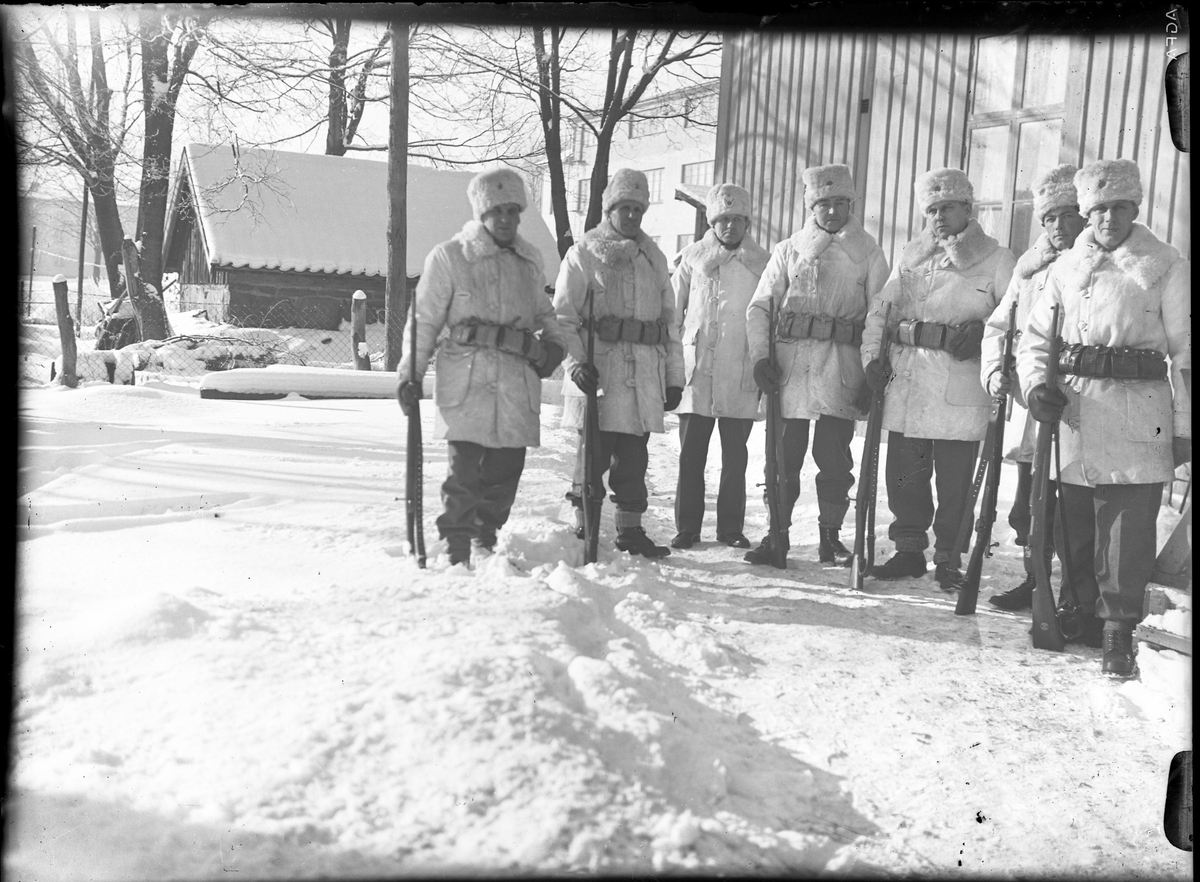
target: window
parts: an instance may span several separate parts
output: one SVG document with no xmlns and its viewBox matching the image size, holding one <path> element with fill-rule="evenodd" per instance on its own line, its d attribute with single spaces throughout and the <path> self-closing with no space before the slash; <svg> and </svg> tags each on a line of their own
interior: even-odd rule
<svg viewBox="0 0 1200 882">
<path fill-rule="evenodd" d="M 575 186 L 574 201 L 575 201 L 574 208 L 575 212 L 586 212 L 588 205 L 590 193 L 590 179 L 581 179 L 576 182 Z"/>
<path fill-rule="evenodd" d="M 630 116 L 629 122 L 628 137 L 632 139 L 658 133 L 665 131 L 665 121 L 661 118 L 641 118 Z"/>
<path fill-rule="evenodd" d="M 679 235 L 676 238 L 676 253 L 680 252 L 694 241 L 693 235 L 689 234 Z"/>
<path fill-rule="evenodd" d="M 587 162 L 595 150 L 596 140 L 591 130 L 585 127 L 576 127 L 574 131 L 571 148 L 571 158 L 577 161 Z"/>
<path fill-rule="evenodd" d="M 649 199 L 650 203 L 659 203 L 663 201 L 662 196 L 662 189 L 664 169 L 660 168 L 657 169 L 651 169 L 644 172 L 647 178 L 649 193 Z"/>
<path fill-rule="evenodd" d="M 702 162 L 686 163 L 682 165 L 682 182 L 686 184 L 712 186 L 715 167 L 715 162 L 711 160 Z"/>
<path fill-rule="evenodd" d="M 1064 124 L 1067 111 L 1070 72 L 1079 69 L 1080 45 L 1067 37 L 1038 36 L 981 37 L 977 42 L 973 81 L 973 108 L 968 120 L 967 171 L 975 190 L 976 203 L 975 214 L 984 230 L 1019 255 L 1035 242 L 1040 230 L 1033 217 L 1032 181 L 1070 157 L 1064 157 Z"/>
</svg>

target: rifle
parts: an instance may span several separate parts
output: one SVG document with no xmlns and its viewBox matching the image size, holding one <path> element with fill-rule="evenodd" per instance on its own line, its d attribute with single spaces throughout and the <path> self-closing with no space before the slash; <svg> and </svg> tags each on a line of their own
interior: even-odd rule
<svg viewBox="0 0 1200 882">
<path fill-rule="evenodd" d="M 423 490 L 423 447 L 420 417 L 420 398 L 414 402 L 407 421 L 406 480 L 406 506 L 407 536 L 411 553 L 416 556 L 419 568 L 424 568 L 426 564 L 426 554 L 423 530 L 422 494 Z M 414 293 L 412 300 L 412 324 L 410 334 L 410 382 L 417 383 L 417 321 L 416 298 Z"/>
<path fill-rule="evenodd" d="M 603 488 L 600 482 L 602 470 L 600 459 L 600 429 L 597 391 L 587 393 L 585 426 L 582 438 L 582 454 L 584 461 L 584 476 L 581 491 L 585 541 L 585 563 L 593 563 L 597 561 L 600 520 L 603 497 Z M 595 325 L 594 320 L 594 291 L 589 288 L 587 295 L 588 301 L 587 344 L 587 364 L 594 368 Z"/>
<path fill-rule="evenodd" d="M 986 469 L 987 477 L 978 519 L 974 522 L 976 537 L 955 608 L 955 615 L 973 615 L 976 609 L 983 558 L 991 556 L 992 532 L 995 521 L 1004 443 L 1005 425 L 1010 395 L 1004 392 L 994 401 L 984 447 L 981 453 L 981 467 Z M 1009 378 L 1018 303 L 1014 300 L 1010 307 L 1008 328 L 1005 335 L 1001 373 Z M 964 516 L 964 527 L 969 523 L 973 512 L 973 503 Z"/>
<path fill-rule="evenodd" d="M 1054 596 L 1050 578 L 1050 571 L 1045 558 L 1046 536 L 1050 511 L 1047 499 L 1051 449 L 1057 424 L 1039 423 L 1037 429 L 1035 455 L 1033 465 L 1032 503 L 1030 541 L 1035 586 L 1032 599 L 1032 614 L 1033 620 L 1032 641 L 1035 648 L 1061 652 L 1064 647 L 1064 639 L 1058 623 Z M 1046 374 L 1047 388 L 1056 388 L 1060 344 L 1058 329 L 1061 306 L 1056 304 L 1052 309 L 1051 336 Z"/>
<path fill-rule="evenodd" d="M 1057 520 L 1061 534 L 1060 559 L 1062 574 L 1060 585 L 1060 605 L 1056 613 L 1056 620 L 1064 640 L 1075 640 L 1083 634 L 1083 622 L 1077 596 L 1069 569 L 1069 545 L 1067 537 L 1067 525 L 1064 515 L 1064 504 L 1062 492 L 1061 465 L 1058 424 L 1055 424 L 1053 442 L 1057 484 L 1056 502 Z"/>
<path fill-rule="evenodd" d="M 877 493 L 878 465 L 885 397 L 885 390 L 872 390 L 856 499 L 856 525 L 851 570 L 851 588 L 862 592 L 865 574 L 874 563 L 875 521 L 875 509 Z M 886 373 L 890 368 L 887 355 L 888 349 L 887 337 L 891 303 L 887 301 L 884 306 L 883 336 L 881 342 L 881 363 Z"/>
<path fill-rule="evenodd" d="M 787 569 L 787 539 L 788 527 L 783 521 L 783 507 L 787 490 L 783 464 L 783 440 L 782 391 L 777 384 L 767 396 L 766 435 L 766 498 L 769 514 L 769 536 L 772 566 L 781 569 Z M 776 352 L 776 306 L 773 296 L 769 301 L 768 359 L 773 367 L 777 367 Z"/>
</svg>

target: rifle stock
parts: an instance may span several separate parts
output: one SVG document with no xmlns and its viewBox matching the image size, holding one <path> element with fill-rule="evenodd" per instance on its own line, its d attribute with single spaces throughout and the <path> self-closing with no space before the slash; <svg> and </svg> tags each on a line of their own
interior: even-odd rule
<svg viewBox="0 0 1200 882">
<path fill-rule="evenodd" d="M 423 444 L 420 417 L 420 403 L 419 398 L 414 403 L 407 421 L 406 476 L 406 514 L 408 539 L 410 551 L 415 557 L 420 568 L 426 567 L 426 553 L 423 530 Z M 412 325 L 410 331 L 410 381 L 415 384 L 417 380 L 416 360 L 417 328 L 416 294 L 412 298 Z"/>
<path fill-rule="evenodd" d="M 1005 423 L 1011 396 L 1009 392 L 1003 392 L 994 402 L 988 433 L 989 443 L 981 453 L 981 463 L 986 462 L 987 477 L 978 518 L 975 523 L 976 537 L 955 608 L 955 615 L 970 615 L 975 614 L 984 556 L 991 556 L 992 532 L 995 521 L 1004 445 Z M 1010 365 L 1015 335 L 1017 304 L 1015 299 L 1010 308 L 1008 327 L 1005 337 L 1001 370 L 1003 375 L 1011 380 Z"/>
<path fill-rule="evenodd" d="M 783 508 L 786 491 L 786 481 L 783 465 L 783 426 L 781 388 L 777 386 L 768 394 L 766 425 L 766 493 L 770 520 L 769 529 L 771 552 L 771 566 L 782 569 L 787 569 L 787 526 L 783 522 Z M 768 357 L 772 366 L 777 366 L 775 341 L 777 318 L 776 306 L 773 297 L 769 302 Z"/>
<path fill-rule="evenodd" d="M 597 492 L 600 480 L 599 447 L 600 432 L 597 391 L 587 393 L 585 426 L 583 436 L 584 479 L 581 491 L 585 541 L 585 563 L 595 563 L 598 556 L 599 524 L 603 495 Z M 587 293 L 588 303 L 587 364 L 594 367 L 594 292 L 590 287 Z"/>
<path fill-rule="evenodd" d="M 885 389 L 872 391 L 865 435 L 858 487 L 856 494 L 856 527 L 850 574 L 851 588 L 862 591 L 866 572 L 874 563 L 875 506 L 877 493 L 878 464 L 885 396 Z M 886 373 L 890 368 L 887 352 L 888 320 L 891 306 L 890 302 L 884 305 L 884 330 L 881 342 L 881 362 Z"/>
<path fill-rule="evenodd" d="M 1035 648 L 1061 652 L 1064 647 L 1064 639 L 1058 623 L 1054 596 L 1045 555 L 1049 515 L 1048 494 L 1048 476 L 1053 438 L 1056 428 L 1055 423 L 1038 423 L 1033 469 L 1031 526 L 1030 530 L 1031 562 L 1035 583 L 1032 601 L 1032 641 Z M 1052 389 L 1056 386 L 1059 351 L 1059 329 L 1060 305 L 1054 305 L 1051 326 L 1052 332 L 1045 384 Z"/>
</svg>

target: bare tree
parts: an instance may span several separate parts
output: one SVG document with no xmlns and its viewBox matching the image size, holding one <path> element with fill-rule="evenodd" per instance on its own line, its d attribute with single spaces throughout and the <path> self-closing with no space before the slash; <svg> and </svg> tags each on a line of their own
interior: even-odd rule
<svg viewBox="0 0 1200 882">
<path fill-rule="evenodd" d="M 601 218 L 601 196 L 607 183 L 611 145 L 619 123 L 627 118 L 684 117 L 690 112 L 688 104 L 657 101 L 647 110 L 647 99 L 661 96 L 651 90 L 668 70 L 678 85 L 713 81 L 698 62 L 721 51 L 720 34 L 671 30 L 613 29 L 607 33 L 552 25 L 536 25 L 526 29 L 466 28 L 441 29 L 435 38 L 444 54 L 455 56 L 463 71 L 458 85 L 467 99 L 455 107 L 484 107 L 490 115 L 492 132 L 522 130 L 524 137 L 509 136 L 508 161 L 543 160 L 548 168 L 559 252 L 564 255 L 572 242 L 563 161 L 564 119 L 592 134 L 596 140 L 585 229 L 595 226 Z M 512 113 L 512 97 L 517 95 L 533 106 L 538 133 L 535 142 L 527 130 L 528 116 Z M 598 85 L 596 73 L 603 70 L 603 83 Z"/>
</svg>

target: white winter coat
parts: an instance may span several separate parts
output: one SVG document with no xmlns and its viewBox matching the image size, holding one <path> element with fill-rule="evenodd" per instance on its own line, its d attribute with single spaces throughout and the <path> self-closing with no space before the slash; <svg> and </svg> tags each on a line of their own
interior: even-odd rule
<svg viewBox="0 0 1200 882">
<path fill-rule="evenodd" d="M 595 336 L 594 355 L 600 378 L 599 416 L 601 430 L 639 435 L 664 430 L 664 403 L 667 386 L 684 387 L 683 356 L 675 320 L 674 300 L 666 257 L 644 232 L 630 240 L 614 230 L 606 218 L 570 248 L 561 265 L 555 287 L 554 306 L 567 336 L 567 358 L 565 362 L 563 427 L 583 429 L 586 419 L 586 397 L 570 378 L 571 367 L 586 360 L 586 332 L 581 325 L 588 315 L 588 292 L 594 292 L 593 317 L 611 316 L 649 321 L 661 320 L 668 334 L 664 342 L 654 346 L 626 341 L 605 342 Z"/>
<path fill-rule="evenodd" d="M 986 389 L 993 375 L 1000 372 L 1002 367 L 1005 334 L 1008 330 L 1010 309 L 1013 302 L 1017 302 L 1016 327 L 1019 333 L 1024 328 L 1033 305 L 1039 300 L 1046 286 L 1050 265 L 1061 255 L 1044 232 L 1031 248 L 1019 258 L 1008 289 L 986 324 L 982 350 L 980 379 Z M 1011 417 L 1005 430 L 1005 457 L 1017 462 L 1032 462 L 1036 439 L 1036 422 L 1029 417 L 1017 377 L 1012 377 L 1010 397 L 1012 401 Z M 1013 347 L 1014 356 L 1019 336 Z"/>
<path fill-rule="evenodd" d="M 769 355 L 769 303 L 774 300 L 777 311 L 803 312 L 859 321 L 865 318 L 872 298 L 883 288 L 888 276 L 888 265 L 882 249 L 853 216 L 837 234 L 828 233 L 810 216 L 805 225 L 788 239 L 776 245 L 746 314 L 751 364 Z M 827 415 L 848 419 L 861 419 L 865 415 L 854 405 L 865 380 L 859 348 L 830 340 L 803 339 L 776 343 L 777 362 L 783 378 L 782 409 L 784 418 L 815 419 Z"/>
<path fill-rule="evenodd" d="M 1190 263 L 1139 222 L 1122 245 L 1110 252 L 1097 244 L 1092 227 L 1085 228 L 1070 251 L 1053 264 L 1043 296 L 1033 308 L 1017 353 L 1018 374 L 1024 395 L 1046 380 L 1052 307 L 1059 303 L 1063 308 L 1061 337 L 1063 342 L 1157 350 L 1170 356 L 1168 379 L 1154 381 L 1088 378 L 1061 374 L 1058 385 L 1068 398 L 1060 427 L 1062 480 L 1075 485 L 1154 483 L 1173 480 L 1172 437 L 1191 438 L 1190 397 L 1181 372 L 1190 370 Z"/>
<path fill-rule="evenodd" d="M 907 244 L 877 304 L 868 315 L 863 336 L 862 359 L 864 366 L 878 355 L 885 337 L 882 303 L 891 302 L 889 326 L 911 319 L 957 325 L 973 320 L 987 321 L 1007 288 L 1016 262 L 1013 254 L 984 232 L 974 218 L 960 235 L 938 241 L 928 228 Z M 883 428 L 912 438 L 979 441 L 985 436 L 992 400 L 980 383 L 980 359 L 956 360 L 951 352 L 890 343 L 889 357 L 894 375 L 886 391 Z"/>
<path fill-rule="evenodd" d="M 676 412 L 706 416 L 751 419 L 760 417 L 759 399 L 747 348 L 746 311 L 770 254 L 746 235 L 737 249 L 726 248 L 709 229 L 701 240 L 686 247 L 682 252 L 672 280 L 684 357 L 685 385 L 682 401 Z"/>
<path fill-rule="evenodd" d="M 495 349 L 437 340 L 441 331 L 469 319 L 542 333 L 541 338 L 566 348 L 566 336 L 556 320 L 549 296 L 545 292 L 542 258 L 535 248 L 518 235 L 512 248 L 500 248 L 481 223 L 470 221 L 452 239 L 435 247 L 428 255 L 416 291 L 417 313 L 416 373 L 419 381 L 423 377 L 436 344 L 435 402 L 439 412 L 434 434 L 441 439 L 473 442 L 492 449 L 538 446 L 540 442 L 541 381 L 527 360 Z M 399 381 L 411 378 L 411 315 L 404 335 L 405 346 L 397 373 Z"/>
</svg>

